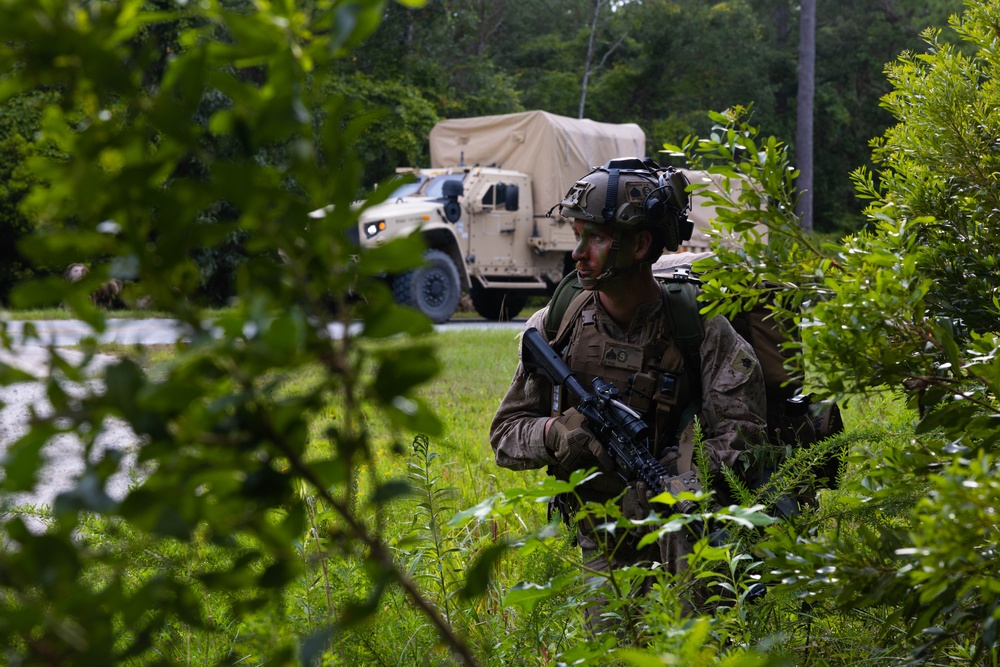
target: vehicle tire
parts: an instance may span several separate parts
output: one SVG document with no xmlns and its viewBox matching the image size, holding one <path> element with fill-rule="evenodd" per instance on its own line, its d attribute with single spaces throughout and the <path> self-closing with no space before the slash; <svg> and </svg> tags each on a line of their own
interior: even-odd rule
<svg viewBox="0 0 1000 667">
<path fill-rule="evenodd" d="M 414 308 L 436 323 L 446 322 L 454 313 L 457 308 L 461 292 L 459 273 L 451 258 L 444 252 L 437 250 L 429 250 L 424 254 L 425 265 L 395 277 L 392 284 L 393 298 L 399 304 Z"/>
<path fill-rule="evenodd" d="M 488 289 L 474 281 L 470 294 L 473 305 L 479 315 L 491 321 L 509 321 L 519 313 L 527 301 L 527 296 L 517 291 L 510 290 Z"/>
</svg>

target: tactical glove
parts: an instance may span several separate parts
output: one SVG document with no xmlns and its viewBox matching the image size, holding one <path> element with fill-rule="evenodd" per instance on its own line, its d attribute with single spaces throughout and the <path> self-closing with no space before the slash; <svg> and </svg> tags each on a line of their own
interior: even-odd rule
<svg viewBox="0 0 1000 667">
<path fill-rule="evenodd" d="M 654 495 L 653 491 L 641 480 L 637 480 L 633 485 L 627 488 L 621 502 L 623 515 L 627 518 L 635 520 L 642 520 L 648 517 L 653 508 L 650 500 Z M 688 472 L 683 475 L 661 478 L 665 490 L 676 496 L 685 491 L 701 491 L 701 485 L 695 472 Z M 698 506 L 690 500 L 676 502 L 673 506 L 659 505 L 658 513 L 662 518 L 676 512 L 690 514 L 698 511 Z"/>
<path fill-rule="evenodd" d="M 565 469 L 572 470 L 596 466 L 607 471 L 615 470 L 613 462 L 597 439 L 585 426 L 586 418 L 574 408 L 570 408 L 562 415 L 550 423 L 545 439 L 546 447 L 551 451 Z"/>
<path fill-rule="evenodd" d="M 669 447 L 660 459 L 660 463 L 667 471 L 671 475 L 677 475 L 677 464 L 679 456 L 678 447 Z"/>
<path fill-rule="evenodd" d="M 629 486 L 626 490 L 621 502 L 623 517 L 633 520 L 642 520 L 647 518 L 652 510 L 650 499 L 654 496 L 645 483 L 641 481 L 637 481 L 634 486 Z"/>
</svg>

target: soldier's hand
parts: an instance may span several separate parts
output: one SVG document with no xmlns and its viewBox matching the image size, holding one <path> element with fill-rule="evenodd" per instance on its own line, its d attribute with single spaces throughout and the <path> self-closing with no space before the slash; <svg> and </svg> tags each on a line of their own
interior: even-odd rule
<svg viewBox="0 0 1000 667">
<path fill-rule="evenodd" d="M 642 520 L 647 518 L 652 510 L 652 505 L 649 499 L 653 496 L 652 492 L 644 482 L 640 481 L 636 481 L 634 485 L 627 488 L 621 503 L 623 516 L 633 520 Z"/>
<path fill-rule="evenodd" d="M 660 459 L 660 462 L 670 475 L 677 475 L 677 463 L 679 456 L 678 447 L 669 447 Z"/>
<path fill-rule="evenodd" d="M 585 426 L 586 418 L 574 408 L 570 408 L 562 415 L 551 422 L 545 437 L 546 446 L 567 470 L 573 470 L 595 466 L 608 471 L 614 470 L 613 462 L 597 439 Z"/>
<path fill-rule="evenodd" d="M 646 519 L 654 508 L 651 499 L 655 494 L 644 481 L 638 480 L 628 487 L 621 501 L 623 515 L 627 518 L 638 520 Z M 689 472 L 683 475 L 661 478 L 661 483 L 666 490 L 676 496 L 686 491 L 697 491 L 701 489 L 696 473 Z M 683 500 L 670 505 L 657 503 L 657 513 L 663 518 L 676 512 L 688 514 L 696 513 L 699 509 L 696 503 L 689 500 Z"/>
</svg>

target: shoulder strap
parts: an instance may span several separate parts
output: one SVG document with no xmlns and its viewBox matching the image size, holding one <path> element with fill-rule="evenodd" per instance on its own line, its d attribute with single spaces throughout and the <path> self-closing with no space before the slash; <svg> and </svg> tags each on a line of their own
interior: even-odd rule
<svg viewBox="0 0 1000 667">
<path fill-rule="evenodd" d="M 659 278 L 672 336 L 682 354 L 686 371 L 689 375 L 689 383 L 691 399 L 678 419 L 678 430 L 683 430 L 701 408 L 702 392 L 700 347 L 705 335 L 703 319 L 700 314 L 700 307 L 697 301 L 698 289 L 696 284 L 686 277 L 681 278 Z M 679 452 L 678 471 L 687 472 L 693 469 L 693 448 L 682 445 Z"/>
<path fill-rule="evenodd" d="M 564 277 L 557 286 L 549 303 L 549 308 L 545 321 L 545 332 L 548 341 L 553 341 L 560 329 L 563 319 L 570 304 L 583 290 L 577 278 L 577 273 L 574 269 Z"/>
</svg>

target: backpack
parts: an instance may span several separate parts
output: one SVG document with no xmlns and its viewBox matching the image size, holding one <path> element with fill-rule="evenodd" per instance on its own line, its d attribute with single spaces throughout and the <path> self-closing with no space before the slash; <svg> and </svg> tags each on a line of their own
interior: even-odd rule
<svg viewBox="0 0 1000 667">
<path fill-rule="evenodd" d="M 766 441 L 777 450 L 787 451 L 793 447 L 806 447 L 844 431 L 844 426 L 839 408 L 834 402 L 813 401 L 810 396 L 801 394 L 802 383 L 793 378 L 784 366 L 790 355 L 783 344 L 788 340 L 760 303 L 755 308 L 728 319 L 737 333 L 749 343 L 758 359 L 764 378 L 767 407 Z M 704 325 L 698 300 L 700 281 L 691 274 L 690 266 L 698 255 L 686 263 L 678 262 L 681 252 L 664 267 L 654 266 L 654 271 L 667 307 L 669 319 L 675 342 L 681 350 L 685 365 L 692 370 L 692 392 L 700 403 L 701 352 L 700 347 L 704 337 Z M 545 332 L 549 342 L 563 337 L 565 328 L 571 324 L 577 313 L 566 313 L 582 289 L 574 271 L 565 276 L 553 293 L 546 318 Z M 836 488 L 844 463 L 840 451 L 833 451 L 818 462 L 812 470 L 819 488 Z M 771 461 L 747 480 L 754 489 L 765 483 L 781 461 Z"/>
</svg>

